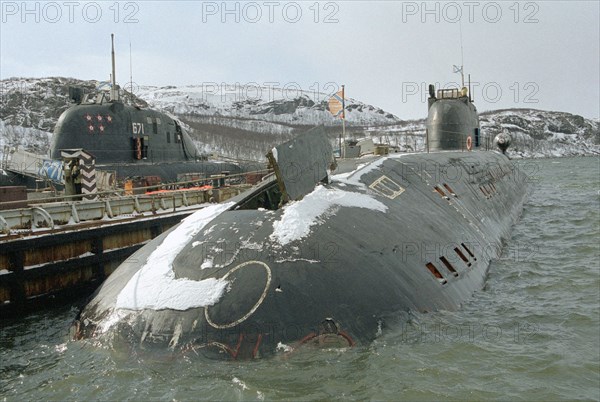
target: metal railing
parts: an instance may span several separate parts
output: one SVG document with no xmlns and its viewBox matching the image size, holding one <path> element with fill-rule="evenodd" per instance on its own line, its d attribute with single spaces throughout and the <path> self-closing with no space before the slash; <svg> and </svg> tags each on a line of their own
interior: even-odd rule
<svg viewBox="0 0 600 402">
<path fill-rule="evenodd" d="M 221 202 L 245 191 L 252 186 L 244 180 L 237 180 L 243 176 L 263 177 L 272 171 L 264 170 L 231 175 L 218 175 L 206 179 L 180 182 L 167 185 L 158 185 L 134 188 L 133 190 L 144 192 L 140 194 L 125 194 L 125 189 L 94 193 L 94 199 L 80 200 L 81 194 L 68 196 L 62 195 L 33 200 L 10 201 L 0 204 L 4 206 L 18 205 L 27 202 L 27 207 L 0 210 L 0 232 L 6 235 L 16 231 L 28 233 L 40 229 L 53 229 L 59 226 L 76 224 L 93 221 L 150 216 L 159 213 L 176 212 L 185 208 L 194 208 L 208 202 Z M 221 187 L 187 188 L 191 185 L 202 184 L 206 181 L 221 180 L 232 182 L 238 182 Z M 146 195 L 146 190 L 166 190 Z"/>
</svg>

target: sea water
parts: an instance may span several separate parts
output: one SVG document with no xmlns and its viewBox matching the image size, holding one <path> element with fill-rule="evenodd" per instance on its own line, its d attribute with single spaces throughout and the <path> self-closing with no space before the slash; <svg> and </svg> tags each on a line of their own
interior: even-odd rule
<svg viewBox="0 0 600 402">
<path fill-rule="evenodd" d="M 500 258 L 492 262 L 485 288 L 477 292 L 458 310 L 413 315 L 408 322 L 387 329 L 371 344 L 348 349 L 309 350 L 256 361 L 213 361 L 197 356 L 141 357 L 127 350 L 116 350 L 94 341 L 73 341 L 69 339 L 69 328 L 78 311 L 78 306 L 58 308 L 0 323 L 0 400 L 148 400 L 263 400 L 284 399 L 303 400 L 328 399 L 427 400 L 450 399 L 469 400 L 493 399 L 512 400 L 600 400 L 600 158 L 565 158 L 517 162 L 529 176 L 533 190 Z"/>
</svg>

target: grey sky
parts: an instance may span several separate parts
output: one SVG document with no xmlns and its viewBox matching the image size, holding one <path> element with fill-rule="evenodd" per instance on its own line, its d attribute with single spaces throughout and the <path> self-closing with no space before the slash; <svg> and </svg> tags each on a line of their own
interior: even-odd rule
<svg viewBox="0 0 600 402">
<path fill-rule="evenodd" d="M 453 74 L 452 67 L 461 63 L 461 29 L 465 71 L 471 75 L 475 100 L 479 110 L 519 107 L 566 111 L 598 119 L 600 106 L 600 10 L 598 1 L 504 1 L 426 2 L 365 1 L 299 2 L 277 1 L 236 2 L 113 2 L 62 1 L 44 2 L 1 1 L 0 78 L 22 76 L 31 77 L 58 76 L 106 80 L 110 72 L 110 33 L 116 33 L 117 81 L 123 84 L 129 81 L 129 43 L 132 43 L 133 81 L 144 85 L 173 85 L 213 83 L 267 84 L 282 87 L 331 92 L 333 86 L 327 83 L 346 84 L 346 95 L 380 107 L 405 119 L 426 117 L 426 84 L 460 82 L 460 74 Z"/>
</svg>

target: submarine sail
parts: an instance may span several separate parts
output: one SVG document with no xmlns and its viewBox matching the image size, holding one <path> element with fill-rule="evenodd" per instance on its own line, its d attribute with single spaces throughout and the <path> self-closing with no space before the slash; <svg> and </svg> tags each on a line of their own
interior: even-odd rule
<svg viewBox="0 0 600 402">
<path fill-rule="evenodd" d="M 241 173 L 242 167 L 234 163 L 208 160 L 207 156 L 199 152 L 189 134 L 179 122 L 167 114 L 141 106 L 133 102 L 126 103 L 115 77 L 114 41 L 112 47 L 112 71 L 109 92 L 100 88 L 97 92 L 83 96 L 82 91 L 76 87 L 71 90 L 72 99 L 76 104 L 65 111 L 59 118 L 55 127 L 50 148 L 50 158 L 60 161 L 62 150 L 82 149 L 94 156 L 97 169 L 116 172 L 117 178 L 121 179 L 134 176 L 159 176 L 163 182 L 177 181 L 179 175 L 186 173 L 199 173 L 205 177 L 223 173 Z"/>
<path fill-rule="evenodd" d="M 465 86 L 460 90 L 456 88 L 435 90 L 434 85 L 429 85 L 428 114 L 426 125 L 426 131 L 428 151 L 461 150 L 478 149 L 481 145 L 480 127 L 476 108 L 472 101 L 468 90 Z"/>
</svg>

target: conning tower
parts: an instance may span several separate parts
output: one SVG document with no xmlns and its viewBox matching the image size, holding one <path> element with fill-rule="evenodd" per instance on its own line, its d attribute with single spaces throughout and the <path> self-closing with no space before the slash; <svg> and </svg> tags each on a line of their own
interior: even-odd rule
<svg viewBox="0 0 600 402">
<path fill-rule="evenodd" d="M 434 85 L 429 85 L 427 129 L 427 151 L 460 150 L 478 149 L 481 144 L 480 126 L 476 107 L 473 103 L 468 89 L 464 87 L 460 90 L 456 88 L 448 89 L 438 89 L 437 94 Z"/>
<path fill-rule="evenodd" d="M 179 123 L 168 115 L 139 105 L 133 99 L 127 104 L 116 81 L 114 39 L 111 34 L 112 73 L 110 83 L 101 83 L 96 93 L 84 94 L 81 88 L 70 88 L 70 96 L 75 105 L 66 110 L 60 117 L 55 127 L 49 156 L 55 159 L 61 159 L 61 151 L 68 149 L 84 149 L 94 155 L 97 164 L 103 165 L 110 164 L 126 165 L 153 164 L 169 164 L 202 161 L 208 158 L 200 153 L 189 135 Z"/>
</svg>

